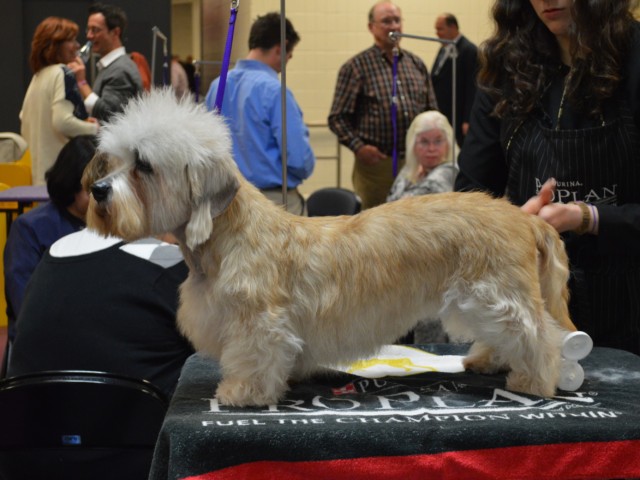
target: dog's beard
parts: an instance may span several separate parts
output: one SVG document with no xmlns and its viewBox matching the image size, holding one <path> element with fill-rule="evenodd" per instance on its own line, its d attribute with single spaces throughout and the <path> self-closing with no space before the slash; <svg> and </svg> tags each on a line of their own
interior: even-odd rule
<svg viewBox="0 0 640 480">
<path fill-rule="evenodd" d="M 145 202 L 141 201 L 141 195 L 135 190 L 131 188 L 133 184 L 119 176 L 113 178 L 111 182 L 111 192 L 107 201 L 97 202 L 92 196 L 87 217 L 87 226 L 105 235 L 111 235 L 119 237 L 127 241 L 133 241 L 150 235 L 149 220 L 149 215 L 145 207 Z"/>
<path fill-rule="evenodd" d="M 89 207 L 87 211 L 86 221 L 88 228 L 96 231 L 101 234 L 106 236 L 111 234 L 110 218 L 110 214 L 108 206 L 98 202 L 93 197 L 90 197 Z"/>
</svg>

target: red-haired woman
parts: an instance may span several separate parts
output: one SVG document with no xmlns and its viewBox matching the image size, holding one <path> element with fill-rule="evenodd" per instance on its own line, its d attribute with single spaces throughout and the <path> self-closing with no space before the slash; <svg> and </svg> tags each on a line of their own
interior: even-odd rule
<svg viewBox="0 0 640 480">
<path fill-rule="evenodd" d="M 88 116 L 80 95 L 74 75 L 65 65 L 76 58 L 79 46 L 76 38 L 79 31 L 78 25 L 70 20 L 58 17 L 48 17 L 39 24 L 35 31 L 31 46 L 30 65 L 34 75 L 27 91 L 20 114 L 22 124 L 21 133 L 28 143 L 31 155 L 33 185 L 45 184 L 44 174 L 54 163 L 60 151 L 70 138 L 80 135 L 96 134 L 98 127 L 97 122 Z"/>
</svg>

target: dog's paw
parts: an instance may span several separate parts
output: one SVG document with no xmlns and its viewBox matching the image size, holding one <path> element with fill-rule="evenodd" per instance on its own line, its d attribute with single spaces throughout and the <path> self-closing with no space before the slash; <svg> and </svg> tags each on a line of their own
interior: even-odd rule
<svg viewBox="0 0 640 480">
<path fill-rule="evenodd" d="M 506 382 L 506 388 L 511 391 L 520 392 L 547 398 L 555 396 L 555 381 L 551 379 L 551 381 L 540 378 L 531 378 L 525 374 L 512 371 L 507 377 Z"/>
<path fill-rule="evenodd" d="M 224 379 L 218 386 L 216 393 L 216 397 L 222 405 L 233 406 L 237 407 L 273 405 L 278 403 L 279 395 L 273 392 L 269 393 L 265 393 L 263 388 L 259 385 L 243 381 L 231 379 Z"/>
<path fill-rule="evenodd" d="M 506 368 L 493 362 L 492 356 L 487 354 L 488 355 L 472 355 L 468 356 L 463 359 L 463 366 L 465 370 L 469 370 L 475 373 L 492 375 L 505 370 Z"/>
</svg>

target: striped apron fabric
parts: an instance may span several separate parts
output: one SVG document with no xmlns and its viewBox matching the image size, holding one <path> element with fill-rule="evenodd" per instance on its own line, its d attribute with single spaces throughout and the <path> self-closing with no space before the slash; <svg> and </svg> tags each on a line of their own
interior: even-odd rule
<svg viewBox="0 0 640 480">
<path fill-rule="evenodd" d="M 553 176 L 558 183 L 554 202 L 584 201 L 596 205 L 623 205 L 629 203 L 640 203 L 640 135 L 629 110 L 621 100 L 614 100 L 611 108 L 596 126 L 579 130 L 556 129 L 556 123 L 545 113 L 532 116 L 519 126 L 508 141 L 507 158 L 509 171 L 506 192 L 511 201 L 520 205 L 536 194 L 543 183 Z M 590 235 L 578 236 L 571 232 L 563 235 L 571 263 L 570 294 L 570 308 L 572 319 L 578 328 L 589 333 L 597 345 L 625 349 L 640 355 L 640 257 L 634 254 L 617 251 L 609 252 L 598 249 L 596 236 Z"/>
</svg>

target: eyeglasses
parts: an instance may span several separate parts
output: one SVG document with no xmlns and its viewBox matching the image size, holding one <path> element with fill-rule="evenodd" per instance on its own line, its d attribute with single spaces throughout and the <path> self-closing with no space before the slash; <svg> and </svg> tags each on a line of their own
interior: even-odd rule
<svg viewBox="0 0 640 480">
<path fill-rule="evenodd" d="M 444 138 L 438 138 L 434 140 L 433 141 L 425 139 L 421 139 L 416 141 L 416 145 L 421 148 L 428 148 L 429 146 L 433 146 L 437 148 L 441 146 L 447 142 Z"/>
<path fill-rule="evenodd" d="M 88 27 L 86 30 L 86 34 L 92 33 L 91 34 L 95 35 L 105 30 L 103 29 L 105 28 L 97 27 Z"/>
<path fill-rule="evenodd" d="M 385 26 L 392 26 L 394 23 L 399 25 L 402 24 L 402 18 L 398 17 L 387 17 L 373 23 L 379 23 Z"/>
</svg>

